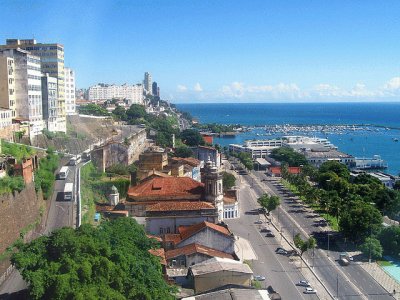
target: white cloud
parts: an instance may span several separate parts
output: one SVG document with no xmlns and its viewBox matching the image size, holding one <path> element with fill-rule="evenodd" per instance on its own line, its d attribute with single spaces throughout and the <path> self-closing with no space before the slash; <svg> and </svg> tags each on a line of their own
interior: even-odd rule
<svg viewBox="0 0 400 300">
<path fill-rule="evenodd" d="M 178 84 L 177 89 L 179 92 L 183 92 L 187 91 L 187 87 L 184 85 L 179 85 Z"/>
<path fill-rule="evenodd" d="M 304 102 L 321 101 L 396 101 L 400 100 L 400 77 L 394 77 L 379 87 L 371 88 L 360 82 L 351 87 L 344 88 L 330 83 L 320 83 L 308 88 L 299 87 L 296 83 L 287 83 L 252 85 L 237 81 L 226 84 L 214 91 L 204 91 L 200 83 L 196 83 L 192 90 L 183 85 L 178 85 L 177 91 L 181 94 L 176 98 L 184 100 L 189 99 L 203 101 L 234 101 L 238 102 L 243 101 L 253 101 L 257 102 L 274 101 Z"/>
<path fill-rule="evenodd" d="M 203 90 L 200 84 L 200 83 L 197 82 L 194 86 L 194 88 L 193 88 L 195 92 L 202 92 Z"/>
<path fill-rule="evenodd" d="M 239 98 L 260 98 L 258 99 L 267 98 L 277 99 L 280 98 L 289 98 L 291 99 L 296 98 L 300 98 L 303 94 L 300 89 L 297 85 L 292 83 L 288 84 L 280 83 L 276 85 L 247 85 L 241 82 L 233 82 L 229 85 L 224 85 L 221 89 L 221 96 Z"/>
<path fill-rule="evenodd" d="M 400 77 L 395 77 L 391 79 L 384 85 L 384 89 L 393 91 L 394 90 L 400 90 Z"/>
</svg>

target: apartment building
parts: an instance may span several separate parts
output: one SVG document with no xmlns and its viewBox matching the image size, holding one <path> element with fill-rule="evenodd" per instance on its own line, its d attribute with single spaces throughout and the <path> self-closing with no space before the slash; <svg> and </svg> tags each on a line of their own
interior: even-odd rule
<svg viewBox="0 0 400 300">
<path fill-rule="evenodd" d="M 11 117 L 14 118 L 16 117 L 16 110 L 15 87 L 15 69 L 14 60 L 12 57 L 2 56 L 0 54 L 0 107 L 6 109 L 11 109 Z"/>
<path fill-rule="evenodd" d="M 0 50 L 0 55 L 4 57 L 12 57 L 14 60 L 15 71 L 14 75 L 15 81 L 15 91 L 16 113 L 16 117 L 22 120 L 29 121 L 30 126 L 29 129 L 29 135 L 31 138 L 39 134 L 41 134 L 44 127 L 42 112 L 42 101 L 41 78 L 41 63 L 39 57 L 31 54 L 30 52 L 20 49 Z"/>
<path fill-rule="evenodd" d="M 32 54 L 40 58 L 41 70 L 44 74 L 47 73 L 52 77 L 57 78 L 57 126 L 56 130 L 59 131 L 66 132 L 66 120 L 65 97 L 64 72 L 64 46 L 57 43 L 37 43 L 35 39 L 6 39 L 6 45 L 0 45 L 0 50 L 9 49 L 17 49 L 19 48 L 28 51 Z M 38 80 L 41 80 L 40 75 Z"/>
<path fill-rule="evenodd" d="M 76 95 L 75 86 L 75 71 L 69 68 L 65 67 L 64 70 L 65 76 L 64 80 L 65 84 L 65 102 L 66 114 L 69 115 L 75 115 L 76 113 Z"/>
<path fill-rule="evenodd" d="M 145 71 L 144 77 L 144 82 L 143 80 L 144 87 L 144 91 L 145 89 L 146 93 L 151 95 L 152 93 L 152 78 L 150 73 L 146 72 Z"/>
<path fill-rule="evenodd" d="M 50 74 L 46 74 L 41 77 L 42 85 L 42 104 L 43 116 L 46 126 L 49 131 L 57 131 L 57 103 L 58 105 L 57 96 L 57 79 L 48 75 Z"/>
<path fill-rule="evenodd" d="M 129 105 L 134 104 L 143 104 L 143 85 L 141 84 L 129 85 L 125 84 L 121 85 L 97 84 L 97 85 L 90 87 L 88 93 L 89 97 L 89 101 L 102 101 L 109 100 L 114 98 L 119 99 L 126 99 Z"/>
</svg>

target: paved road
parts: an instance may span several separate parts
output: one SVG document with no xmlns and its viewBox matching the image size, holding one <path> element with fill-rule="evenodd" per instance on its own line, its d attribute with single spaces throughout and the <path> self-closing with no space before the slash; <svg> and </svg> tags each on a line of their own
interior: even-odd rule
<svg viewBox="0 0 400 300">
<path fill-rule="evenodd" d="M 289 262 L 288 257 L 275 254 L 275 249 L 281 245 L 276 238 L 266 238 L 259 230 L 260 225 L 254 223 L 260 219 L 257 210 L 258 206 L 254 194 L 249 186 L 245 187 L 240 190 L 240 204 L 241 216 L 239 219 L 225 220 L 230 229 L 234 234 L 248 239 L 257 255 L 258 260 L 250 262 L 255 275 L 262 275 L 266 277 L 266 281 L 260 283 L 265 287 L 271 285 L 276 291 L 280 293 L 283 299 L 318 299 L 317 295 L 309 295 L 303 294 L 304 288 L 294 285 L 304 278 L 294 264 Z"/>
<path fill-rule="evenodd" d="M 74 179 L 76 166 L 70 166 L 70 171 L 67 178 L 64 180 L 56 180 L 47 219 L 47 222 L 43 234 L 48 234 L 55 229 L 67 226 L 74 226 L 75 218 L 74 201 L 63 201 L 63 192 L 65 183 L 70 182 L 74 182 Z M 19 293 L 28 287 L 17 270 L 14 270 L 0 288 L 0 299 L 23 299 L 24 296 Z"/>
<path fill-rule="evenodd" d="M 306 253 L 305 258 L 313 265 L 316 272 L 324 281 L 326 285 L 333 295 L 339 294 L 339 299 L 394 299 L 371 276 L 355 263 L 345 267 L 340 266 L 337 261 L 340 251 L 334 244 L 332 240 L 329 243 L 329 253 L 327 249 L 328 245 L 328 235 L 324 227 L 316 226 L 319 217 L 308 209 L 295 197 L 289 193 L 277 182 L 268 178 L 261 172 L 253 172 L 259 179 L 268 180 L 262 182 L 253 179 L 249 176 L 245 176 L 246 180 L 253 184 L 254 191 L 260 195 L 265 192 L 265 188 L 280 196 L 282 200 L 280 209 L 273 213 L 277 220 L 279 213 L 279 221 L 284 231 L 289 231 L 293 234 L 299 233 L 304 237 L 311 235 L 318 236 L 318 242 L 326 249 L 316 248 L 314 259 L 311 253 Z"/>
</svg>

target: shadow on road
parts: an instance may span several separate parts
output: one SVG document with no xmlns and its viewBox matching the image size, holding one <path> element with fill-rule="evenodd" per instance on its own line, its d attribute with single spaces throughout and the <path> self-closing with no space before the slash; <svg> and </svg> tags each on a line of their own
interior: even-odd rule
<svg viewBox="0 0 400 300">
<path fill-rule="evenodd" d="M 29 299 L 29 296 L 28 291 L 29 290 L 25 289 L 23 290 L 9 294 L 10 293 L 0 294 L 0 300 L 25 300 Z"/>
</svg>

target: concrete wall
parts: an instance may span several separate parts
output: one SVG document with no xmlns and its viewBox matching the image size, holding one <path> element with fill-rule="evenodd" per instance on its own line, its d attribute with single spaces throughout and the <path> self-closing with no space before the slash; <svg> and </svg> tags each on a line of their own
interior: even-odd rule
<svg viewBox="0 0 400 300">
<path fill-rule="evenodd" d="M 206 228 L 189 238 L 183 241 L 176 246 L 176 248 L 180 248 L 188 244 L 197 243 L 205 246 L 211 248 L 230 254 L 234 253 L 234 237 L 229 237 L 223 234 L 210 229 Z"/>
<path fill-rule="evenodd" d="M 38 218 L 41 205 L 46 209 L 47 202 L 43 200 L 41 195 L 36 195 L 33 183 L 27 185 L 25 189 L 20 193 L 4 195 L 0 196 L 0 235 L 1 239 L 0 248 L 0 254 L 20 236 L 20 231 L 25 227 L 35 222 Z"/>
</svg>

